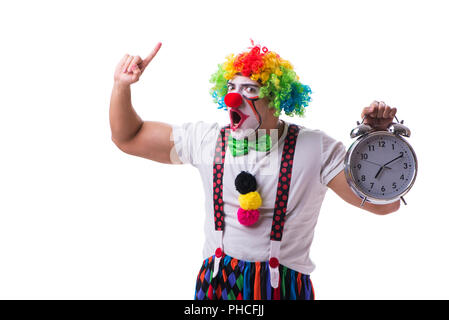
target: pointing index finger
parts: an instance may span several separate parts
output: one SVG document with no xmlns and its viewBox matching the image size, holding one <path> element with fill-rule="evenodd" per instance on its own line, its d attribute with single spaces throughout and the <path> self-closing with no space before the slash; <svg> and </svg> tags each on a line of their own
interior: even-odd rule
<svg viewBox="0 0 449 320">
<path fill-rule="evenodd" d="M 158 43 L 154 48 L 152 52 L 142 61 L 142 72 L 152 60 L 155 56 L 161 47 L 162 43 L 160 42 L 158 42 Z"/>
</svg>

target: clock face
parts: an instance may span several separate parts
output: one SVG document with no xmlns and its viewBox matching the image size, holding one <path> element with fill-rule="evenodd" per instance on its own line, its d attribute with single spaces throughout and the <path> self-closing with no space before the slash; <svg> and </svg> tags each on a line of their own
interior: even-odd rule
<svg viewBox="0 0 449 320">
<path fill-rule="evenodd" d="M 407 142 L 393 134 L 383 133 L 375 133 L 361 139 L 355 146 L 350 156 L 349 165 L 353 181 L 361 192 L 369 197 L 382 200 L 386 200 L 398 198 L 401 194 L 406 193 L 411 186 L 416 175 L 416 157 L 413 151 Z"/>
</svg>

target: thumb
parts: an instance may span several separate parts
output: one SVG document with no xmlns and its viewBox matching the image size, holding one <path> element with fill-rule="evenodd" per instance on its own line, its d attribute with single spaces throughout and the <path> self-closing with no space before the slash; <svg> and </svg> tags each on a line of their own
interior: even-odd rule
<svg viewBox="0 0 449 320">
<path fill-rule="evenodd" d="M 135 65 L 132 69 L 132 73 L 133 73 L 132 77 L 132 81 L 134 82 L 138 80 L 140 77 L 142 73 L 142 72 L 139 67 Z"/>
</svg>

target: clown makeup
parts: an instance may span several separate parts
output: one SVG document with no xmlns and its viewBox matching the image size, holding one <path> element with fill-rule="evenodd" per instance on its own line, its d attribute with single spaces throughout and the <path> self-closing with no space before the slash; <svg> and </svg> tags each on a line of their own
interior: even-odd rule
<svg viewBox="0 0 449 320">
<path fill-rule="evenodd" d="M 254 81 L 247 77 L 236 75 L 234 78 L 228 81 L 228 93 L 226 98 L 225 96 L 225 102 L 229 108 L 229 112 L 231 128 L 231 134 L 234 138 L 239 140 L 254 134 L 258 130 L 262 123 L 262 119 L 260 114 L 256 107 L 256 101 L 258 100 L 260 85 L 257 81 Z"/>
</svg>

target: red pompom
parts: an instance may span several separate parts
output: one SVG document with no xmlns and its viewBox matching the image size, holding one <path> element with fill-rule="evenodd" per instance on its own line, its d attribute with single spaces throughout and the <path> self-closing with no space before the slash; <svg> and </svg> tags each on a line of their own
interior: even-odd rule
<svg viewBox="0 0 449 320">
<path fill-rule="evenodd" d="M 260 214 L 259 210 L 245 210 L 241 208 L 239 208 L 237 214 L 238 221 L 243 225 L 246 226 L 250 226 L 257 222 L 259 218 Z"/>
</svg>

